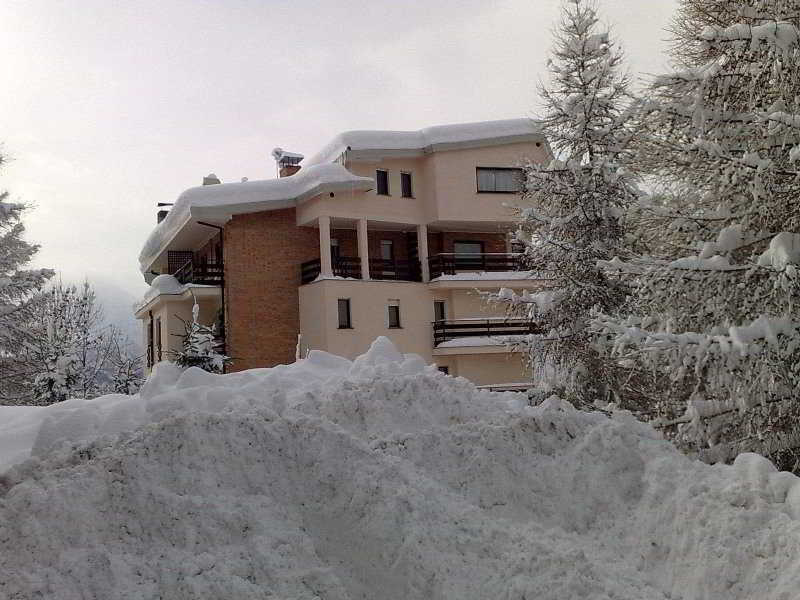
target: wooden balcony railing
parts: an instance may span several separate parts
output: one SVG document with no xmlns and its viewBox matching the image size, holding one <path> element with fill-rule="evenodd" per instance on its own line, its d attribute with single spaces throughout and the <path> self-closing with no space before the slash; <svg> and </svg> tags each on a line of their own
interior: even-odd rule
<svg viewBox="0 0 800 600">
<path fill-rule="evenodd" d="M 222 263 L 198 263 L 190 259 L 174 272 L 173 275 L 181 284 L 195 284 L 221 286 L 223 283 L 223 275 L 224 271 Z"/>
<path fill-rule="evenodd" d="M 514 253 L 498 253 L 464 254 L 443 253 L 428 257 L 431 279 L 444 275 L 454 275 L 458 272 L 482 272 L 489 271 L 493 272 L 522 270 L 521 255 Z"/>
<path fill-rule="evenodd" d="M 417 281 L 422 281 L 421 272 L 421 266 L 419 260 L 402 260 L 370 259 L 370 275 L 371 279 L 384 280 Z"/>
<path fill-rule="evenodd" d="M 524 335 L 542 333 L 542 329 L 536 324 L 522 319 L 499 318 L 495 319 L 469 319 L 439 320 L 433 322 L 434 347 L 447 341 L 473 337 L 494 337 L 501 338 L 507 336 L 520 336 Z"/>
<path fill-rule="evenodd" d="M 332 259 L 332 267 L 333 275 L 338 277 L 361 279 L 361 272 L 360 259 L 357 257 L 344 257 L 340 256 Z M 321 263 L 320 259 L 315 259 L 301 264 L 301 283 L 305 284 L 313 282 L 321 273 Z"/>
</svg>

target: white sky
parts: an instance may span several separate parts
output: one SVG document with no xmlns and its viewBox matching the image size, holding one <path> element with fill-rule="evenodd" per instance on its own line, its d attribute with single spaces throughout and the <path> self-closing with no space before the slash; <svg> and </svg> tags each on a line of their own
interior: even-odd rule
<svg viewBox="0 0 800 600">
<path fill-rule="evenodd" d="M 182 190 L 201 183 L 202 176 L 213 171 L 224 181 L 271 178 L 276 171 L 269 153 L 274 146 L 311 155 L 336 133 L 350 129 L 412 129 L 438 124 L 536 115 L 536 82 L 543 73 L 552 28 L 558 16 L 559 0 L 296 1 L 266 0 L 3 0 L 0 4 L 0 140 L 12 161 L 0 176 L 0 185 L 37 208 L 26 217 L 29 238 L 43 245 L 36 263 L 58 269 L 68 281 L 87 277 L 109 297 L 139 296 L 144 288 L 137 261 L 139 250 L 155 221 L 156 201 L 173 201 Z M 666 26 L 675 9 L 675 0 L 605 0 L 599 8 L 627 52 L 633 75 L 665 70 Z"/>
</svg>

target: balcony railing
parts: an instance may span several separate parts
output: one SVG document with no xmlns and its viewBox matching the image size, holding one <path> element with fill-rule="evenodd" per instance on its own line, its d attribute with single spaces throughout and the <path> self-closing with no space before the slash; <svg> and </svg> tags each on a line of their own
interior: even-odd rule
<svg viewBox="0 0 800 600">
<path fill-rule="evenodd" d="M 370 275 L 371 279 L 384 280 L 417 281 L 422 281 L 420 263 L 418 260 L 382 259 L 370 259 Z"/>
<path fill-rule="evenodd" d="M 340 257 L 331 258 L 333 275 L 337 277 L 361 279 L 361 272 L 360 259 L 357 257 Z M 321 273 L 321 259 L 315 259 L 301 264 L 301 280 L 302 284 L 312 283 Z"/>
<path fill-rule="evenodd" d="M 370 259 L 370 279 L 380 280 L 421 281 L 421 269 L 419 261 L 407 260 L 396 260 Z M 360 258 L 356 257 L 341 257 L 332 258 L 333 276 L 358 279 L 362 279 Z M 301 283 L 305 284 L 313 282 L 321 273 L 321 259 L 315 259 L 301 264 Z"/>
<path fill-rule="evenodd" d="M 511 271 L 517 271 L 522 269 L 521 255 L 514 253 L 487 253 L 465 254 L 441 253 L 429 257 L 430 274 L 432 279 L 444 275 L 454 275 L 459 272 L 481 272 L 490 271 L 494 272 Z"/>
<path fill-rule="evenodd" d="M 173 275 L 181 284 L 194 284 L 220 286 L 223 284 L 223 265 L 219 263 L 199 263 L 189 260 L 174 272 Z"/>
<path fill-rule="evenodd" d="M 498 318 L 494 319 L 471 319 L 439 320 L 433 322 L 434 347 L 446 341 L 477 337 L 486 338 L 486 337 L 502 339 L 507 336 L 520 336 L 541 333 L 542 329 L 537 324 L 521 319 Z"/>
</svg>

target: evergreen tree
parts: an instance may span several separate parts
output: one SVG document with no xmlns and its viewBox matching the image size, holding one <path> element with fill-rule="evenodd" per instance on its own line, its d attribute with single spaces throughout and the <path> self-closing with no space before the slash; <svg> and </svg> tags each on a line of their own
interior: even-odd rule
<svg viewBox="0 0 800 600">
<path fill-rule="evenodd" d="M 533 165 L 528 168 L 518 240 L 525 243 L 525 260 L 530 268 L 549 277 L 548 290 L 519 296 L 504 289 L 500 297 L 509 302 L 512 314 L 525 316 L 543 329 L 541 335 L 532 336 L 527 347 L 536 379 L 551 378 L 575 403 L 589 404 L 606 395 L 607 368 L 593 346 L 588 324 L 594 308 L 613 313 L 624 301 L 626 291 L 616 278 L 609 276 L 597 266 L 598 261 L 625 255 L 624 228 L 621 219 L 627 206 L 638 197 L 636 189 L 624 168 L 631 136 L 631 116 L 627 77 L 622 71 L 622 53 L 610 38 L 608 32 L 600 27 L 593 3 L 586 0 L 569 0 L 564 7 L 562 20 L 556 32 L 553 57 L 548 63 L 551 81 L 539 90 L 546 106 L 541 126 L 557 158 L 547 165 Z"/>
<path fill-rule="evenodd" d="M 199 323 L 199 305 L 195 303 L 192 310 L 192 322 L 184 322 L 185 330 L 181 350 L 173 353 L 173 357 L 176 364 L 183 368 L 196 367 L 214 373 L 222 373 L 225 365 L 232 361 L 229 357 L 218 352 L 220 344 L 217 337 L 215 325 L 207 326 Z"/>
<path fill-rule="evenodd" d="M 606 265 L 635 275 L 637 287 L 626 310 L 632 315 L 623 319 L 606 315 L 597 320 L 598 331 L 609 336 L 615 357 L 630 362 L 650 385 L 638 398 L 651 398 L 645 409 L 682 445 L 711 460 L 729 460 L 742 451 L 757 451 L 770 457 L 785 469 L 800 469 L 800 396 L 800 278 L 797 271 L 800 264 L 800 168 L 800 8 L 795 0 L 682 0 L 674 29 L 678 39 L 672 52 L 679 71 L 655 79 L 643 115 L 644 134 L 637 155 L 637 167 L 675 193 L 666 200 L 647 205 L 650 225 L 667 234 L 650 255 Z M 619 389 L 623 396 L 631 399 L 632 389 Z"/>
<path fill-rule="evenodd" d="M 26 386 L 32 381 L 33 374 L 27 364 L 19 358 L 25 330 L 23 324 L 28 318 L 31 299 L 54 273 L 49 269 L 25 269 L 40 247 L 23 240 L 24 226 L 21 219 L 25 208 L 23 204 L 10 201 L 8 192 L 0 190 L 0 404 L 19 403 L 25 395 Z M 0 166 L 4 159 L 0 154 Z"/>
</svg>

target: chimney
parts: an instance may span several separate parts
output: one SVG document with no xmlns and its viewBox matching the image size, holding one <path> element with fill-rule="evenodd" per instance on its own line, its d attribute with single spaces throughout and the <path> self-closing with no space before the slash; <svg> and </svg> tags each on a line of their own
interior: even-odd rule
<svg viewBox="0 0 800 600">
<path fill-rule="evenodd" d="M 279 176 L 281 178 L 293 175 L 299 171 L 301 167 L 300 163 L 303 159 L 305 157 L 301 154 L 285 151 L 280 148 L 275 148 L 271 153 L 277 164 Z"/>
<path fill-rule="evenodd" d="M 219 178 L 213 173 L 211 173 L 203 178 L 203 184 L 204 186 L 209 185 L 220 184 L 221 182 Z"/>
<path fill-rule="evenodd" d="M 167 215 L 169 211 L 165 210 L 159 210 L 157 213 L 157 223 L 161 223 Z"/>
</svg>

